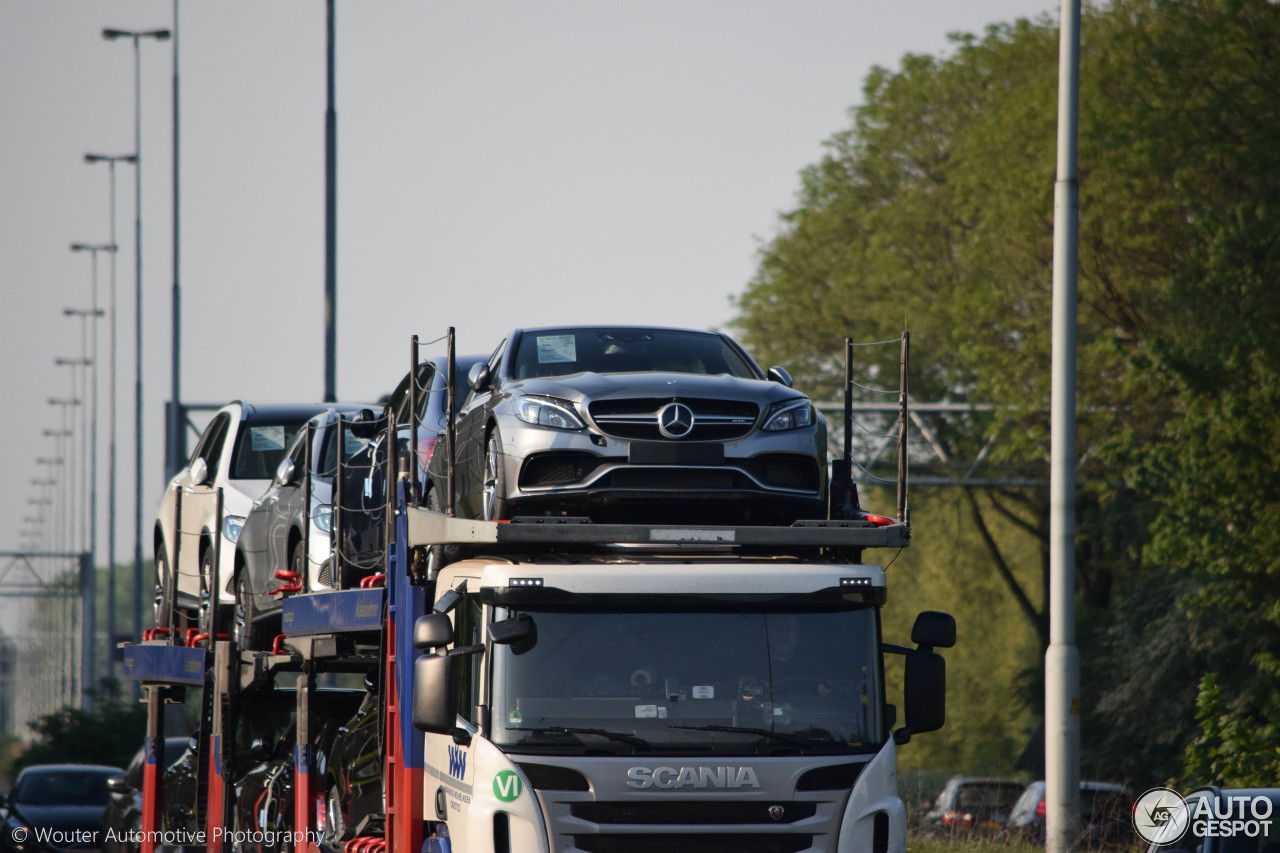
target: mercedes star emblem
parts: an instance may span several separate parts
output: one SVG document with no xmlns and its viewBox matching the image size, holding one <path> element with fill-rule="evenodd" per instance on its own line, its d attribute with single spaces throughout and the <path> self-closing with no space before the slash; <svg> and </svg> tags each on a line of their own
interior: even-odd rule
<svg viewBox="0 0 1280 853">
<path fill-rule="evenodd" d="M 658 411 L 658 427 L 661 434 L 669 439 L 679 439 L 688 436 L 694 426 L 695 418 L 690 408 L 685 404 L 674 402 L 668 404 Z"/>
</svg>

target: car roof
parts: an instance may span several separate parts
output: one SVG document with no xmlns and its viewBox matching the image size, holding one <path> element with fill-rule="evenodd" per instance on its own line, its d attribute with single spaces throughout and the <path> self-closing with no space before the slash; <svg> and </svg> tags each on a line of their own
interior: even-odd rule
<svg viewBox="0 0 1280 853">
<path fill-rule="evenodd" d="M 693 333 L 720 337 L 721 333 L 702 329 L 656 325 L 617 324 L 606 324 L 571 324 L 515 329 L 513 334 L 537 333 L 552 331 L 580 330 L 584 331 L 600 329 L 645 330 Z"/>
<path fill-rule="evenodd" d="M 330 408 L 346 406 L 357 407 L 362 404 L 330 403 L 254 403 L 238 400 L 228 405 L 240 405 L 241 422 L 253 422 L 271 420 L 298 420 L 303 421 Z"/>
<path fill-rule="evenodd" d="M 57 764 L 50 764 L 32 765 L 22 769 L 18 775 L 40 775 L 46 773 L 60 773 L 74 771 L 92 771 L 123 772 L 122 768 L 110 765 L 75 763 L 61 763 Z"/>
</svg>

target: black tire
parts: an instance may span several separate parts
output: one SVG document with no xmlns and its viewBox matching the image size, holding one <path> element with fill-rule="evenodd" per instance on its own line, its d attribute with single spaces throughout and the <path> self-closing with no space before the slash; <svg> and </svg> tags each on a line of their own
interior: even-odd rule
<svg viewBox="0 0 1280 853">
<path fill-rule="evenodd" d="M 307 561 L 303 543 L 300 541 L 295 542 L 290 553 L 290 570 L 294 572 L 298 575 L 298 581 L 305 590 L 308 582 L 307 566 Z"/>
<path fill-rule="evenodd" d="M 171 573 L 168 565 L 167 548 L 163 541 L 156 550 L 154 560 L 156 579 L 156 588 L 153 607 L 153 627 L 167 627 L 171 625 L 172 607 L 171 603 L 176 590 L 171 588 Z"/>
<path fill-rule="evenodd" d="M 199 633 L 210 634 L 210 649 L 216 638 L 219 626 L 218 612 L 219 604 L 219 591 L 216 587 L 214 575 L 214 547 L 209 543 L 203 549 L 200 562 L 201 582 L 201 591 L 207 594 L 206 605 L 201 610 L 199 616 Z"/>
<path fill-rule="evenodd" d="M 257 613 L 249 586 L 247 567 L 242 566 L 236 575 L 235 590 L 236 601 L 235 616 L 235 643 L 241 650 L 266 651 L 267 637 L 261 625 L 256 622 Z"/>
<path fill-rule="evenodd" d="M 512 515 L 511 505 L 507 499 L 507 485 L 505 481 L 505 467 L 501 461 L 504 455 L 500 435 L 495 427 L 489 434 L 486 445 L 482 483 L 483 494 L 482 507 L 482 519 L 489 521 L 494 521 L 510 519 Z"/>
</svg>

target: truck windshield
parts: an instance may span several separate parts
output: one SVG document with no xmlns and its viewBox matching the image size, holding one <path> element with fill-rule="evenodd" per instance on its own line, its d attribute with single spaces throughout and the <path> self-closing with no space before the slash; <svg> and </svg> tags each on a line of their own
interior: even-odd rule
<svg viewBox="0 0 1280 853">
<path fill-rule="evenodd" d="M 781 613 L 607 612 L 529 612 L 537 628 L 534 645 L 494 646 L 492 741 L 514 751 L 555 749 L 694 750 L 750 754 L 779 751 L 849 752 L 872 751 L 883 741 L 878 643 L 874 608 L 828 612 Z"/>
</svg>

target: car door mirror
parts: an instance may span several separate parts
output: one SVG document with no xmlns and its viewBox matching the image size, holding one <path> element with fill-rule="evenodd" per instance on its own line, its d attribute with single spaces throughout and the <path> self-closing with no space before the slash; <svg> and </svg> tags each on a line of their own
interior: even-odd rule
<svg viewBox="0 0 1280 853">
<path fill-rule="evenodd" d="M 125 796 L 130 796 L 133 792 L 133 788 L 127 782 L 124 777 L 113 776 L 108 778 L 106 784 L 107 789 L 110 793 Z"/>
<path fill-rule="evenodd" d="M 199 457 L 191 464 L 189 472 L 189 481 L 191 486 L 202 486 L 206 484 L 209 476 L 207 463 L 204 457 Z"/>
<path fill-rule="evenodd" d="M 288 485 L 292 483 L 295 472 L 294 461 L 287 457 L 281 461 L 276 470 L 275 479 L 281 485 Z"/>
<path fill-rule="evenodd" d="M 492 380 L 492 376 L 489 364 L 481 362 L 473 365 L 468 374 L 468 383 L 471 389 L 476 392 L 480 392 L 490 387 Z"/>
<path fill-rule="evenodd" d="M 771 366 L 766 373 L 769 380 L 780 383 L 787 387 L 792 387 L 793 383 L 793 379 L 786 369 L 780 366 Z"/>
</svg>

